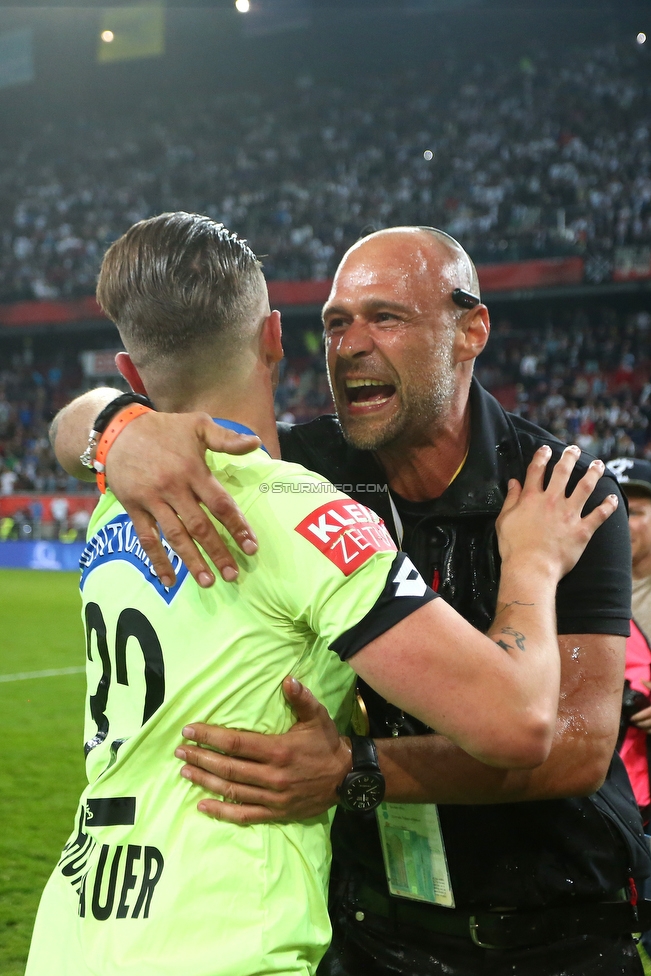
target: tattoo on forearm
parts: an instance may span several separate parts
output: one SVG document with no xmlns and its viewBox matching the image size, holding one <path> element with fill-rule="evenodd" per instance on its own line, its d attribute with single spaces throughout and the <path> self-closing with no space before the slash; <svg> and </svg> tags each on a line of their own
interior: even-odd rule
<svg viewBox="0 0 651 976">
<path fill-rule="evenodd" d="M 511 627 L 504 627 L 501 632 L 508 635 L 512 636 L 515 640 L 516 645 L 520 651 L 525 651 L 525 643 L 526 639 L 525 635 Z"/>
<path fill-rule="evenodd" d="M 497 640 L 496 643 L 499 646 L 504 650 L 508 652 L 508 651 L 512 649 L 511 645 L 507 644 L 505 641 L 501 640 Z"/>
<path fill-rule="evenodd" d="M 496 610 L 495 617 L 496 617 L 506 610 L 514 606 L 535 606 L 535 603 L 526 603 L 519 601 L 515 600 L 498 606 Z"/>
</svg>

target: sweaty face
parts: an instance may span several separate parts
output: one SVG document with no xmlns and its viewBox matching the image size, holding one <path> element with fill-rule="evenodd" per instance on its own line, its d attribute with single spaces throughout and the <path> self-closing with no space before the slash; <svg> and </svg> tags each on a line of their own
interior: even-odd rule
<svg viewBox="0 0 651 976">
<path fill-rule="evenodd" d="M 382 318 L 377 327 L 369 326 L 374 332 L 374 349 L 353 361 L 337 354 L 337 325 L 328 341 L 334 352 L 329 358 L 329 379 L 337 413 L 347 440 L 355 447 L 368 450 L 376 450 L 399 441 L 415 443 L 426 438 L 438 424 L 455 389 L 455 377 L 450 333 L 435 335 L 428 344 L 427 355 L 416 335 L 410 335 L 393 312 L 386 318 Z"/>
<path fill-rule="evenodd" d="M 364 242 L 346 256 L 337 274 L 324 314 L 328 375 L 338 415 L 347 440 L 358 449 L 376 450 L 398 442 L 414 444 L 426 439 L 440 423 L 455 389 L 454 341 L 457 315 L 450 303 L 447 276 L 432 275 L 431 255 L 420 250 L 412 235 L 397 235 L 392 239 L 375 238 Z"/>
<path fill-rule="evenodd" d="M 651 497 L 645 496 L 634 496 L 629 496 L 629 527 L 631 539 L 632 555 L 633 564 L 648 557 L 651 552 Z"/>
</svg>

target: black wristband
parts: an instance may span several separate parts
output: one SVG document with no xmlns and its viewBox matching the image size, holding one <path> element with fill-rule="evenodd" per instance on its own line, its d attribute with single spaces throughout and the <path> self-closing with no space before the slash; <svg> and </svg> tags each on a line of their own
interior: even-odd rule
<svg viewBox="0 0 651 976">
<path fill-rule="evenodd" d="M 117 413 L 124 408 L 134 403 L 141 404 L 155 410 L 153 403 L 148 396 L 133 392 L 129 392 L 120 395 L 108 403 L 99 414 L 95 420 L 93 426 L 93 432 L 97 435 L 103 434 L 110 422 Z"/>
</svg>

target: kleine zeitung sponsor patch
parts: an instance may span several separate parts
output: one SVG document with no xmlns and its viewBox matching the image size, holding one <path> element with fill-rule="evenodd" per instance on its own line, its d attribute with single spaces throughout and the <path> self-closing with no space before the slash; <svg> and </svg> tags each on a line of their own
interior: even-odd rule
<svg viewBox="0 0 651 976">
<path fill-rule="evenodd" d="M 349 576 L 376 552 L 396 552 L 396 547 L 382 520 L 367 507 L 348 499 L 338 499 L 316 509 L 294 529 L 310 542 L 343 572 L 345 576 Z"/>
</svg>

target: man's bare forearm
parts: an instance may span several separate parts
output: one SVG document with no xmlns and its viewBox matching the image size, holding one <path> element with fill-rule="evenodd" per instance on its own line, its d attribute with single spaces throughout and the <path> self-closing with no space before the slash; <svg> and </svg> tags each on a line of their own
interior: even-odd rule
<svg viewBox="0 0 651 976">
<path fill-rule="evenodd" d="M 588 795 L 598 788 L 606 775 L 614 750 L 620 715 L 625 638 L 612 635 L 565 635 L 558 638 L 561 655 L 562 690 L 554 740 L 548 760 L 536 768 L 527 770 L 505 770 L 482 764 L 441 735 L 376 739 L 380 763 L 387 782 L 387 800 L 398 802 L 457 804 L 485 804 L 529 801 Z"/>
<path fill-rule="evenodd" d="M 535 770 L 507 770 L 486 765 L 473 758 L 443 736 L 432 735 L 393 739 L 376 739 L 380 764 L 387 782 L 386 800 L 396 802 L 455 804 L 489 804 L 519 802 L 591 793 L 594 789 L 592 784 L 581 787 L 571 774 L 573 769 L 580 770 L 580 758 L 585 754 L 584 735 L 557 743 L 545 764 Z"/>
<path fill-rule="evenodd" d="M 80 462 L 80 456 L 87 447 L 89 433 L 96 417 L 111 400 L 120 395 L 121 391 L 108 388 L 97 388 L 86 393 L 74 400 L 60 411 L 54 419 L 50 428 L 50 440 L 58 461 L 67 473 L 82 481 L 94 481 L 95 474 Z"/>
<path fill-rule="evenodd" d="M 545 762 L 531 770 L 503 769 L 483 764 L 440 735 L 375 739 L 387 785 L 386 800 L 396 802 L 474 805 L 519 802 L 590 795 L 602 784 L 612 759 L 619 723 L 626 639 L 620 635 L 574 634 L 557 637 L 561 659 L 561 699 L 551 752 Z M 336 801 L 338 787 L 351 767 L 350 744 L 344 739 L 333 749 L 339 733 L 325 709 L 301 685 L 299 695 L 284 690 L 299 720 L 290 732 L 277 736 L 241 731 L 233 742 L 233 730 L 204 725 L 196 742 L 209 748 L 183 747 L 184 775 L 209 792 L 219 796 L 228 795 L 234 803 L 214 799 L 205 802 L 209 815 L 241 824 L 298 819 L 320 815 Z M 469 707 L 482 708 L 481 699 Z"/>
</svg>

